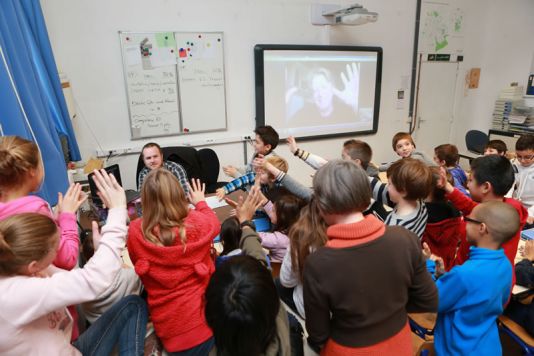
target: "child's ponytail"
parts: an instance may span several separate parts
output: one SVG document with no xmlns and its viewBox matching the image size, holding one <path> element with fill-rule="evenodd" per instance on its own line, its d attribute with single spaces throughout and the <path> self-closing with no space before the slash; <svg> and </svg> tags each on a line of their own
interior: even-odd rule
<svg viewBox="0 0 534 356">
<path fill-rule="evenodd" d="M 22 274 L 23 268 L 32 262 L 41 260 L 52 250 L 57 247 L 57 239 L 59 239 L 57 226 L 51 218 L 37 213 L 23 213 L 8 217 L 0 222 L 0 276 L 8 276 Z"/>
<path fill-rule="evenodd" d="M 0 138 L 0 193 L 4 192 L 7 189 L 17 186 L 23 182 L 27 173 L 31 169 L 36 169 L 39 165 L 40 159 L 38 147 L 34 142 L 15 136 L 5 136 Z"/>
</svg>

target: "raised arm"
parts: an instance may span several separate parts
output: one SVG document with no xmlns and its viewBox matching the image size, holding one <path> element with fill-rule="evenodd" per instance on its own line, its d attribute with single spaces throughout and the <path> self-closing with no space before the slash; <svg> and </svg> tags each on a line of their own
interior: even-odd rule
<svg viewBox="0 0 534 356">
<path fill-rule="evenodd" d="M 58 192 L 58 216 L 57 220 L 60 231 L 60 241 L 57 255 L 53 263 L 56 266 L 63 269 L 70 270 L 76 266 L 78 260 L 80 240 L 79 241 L 78 229 L 76 221 L 76 213 L 83 202 L 87 199 L 87 195 L 81 190 L 80 184 L 71 184 L 64 196 Z"/>
<path fill-rule="evenodd" d="M 102 237 L 99 246 L 94 255 L 83 268 L 70 271 L 65 271 L 50 267 L 46 270 L 54 274 L 49 278 L 29 277 L 14 277 L 6 282 L 12 285 L 14 291 L 24 291 L 15 295 L 7 293 L 0 294 L 0 301 L 2 305 L 1 313 L 16 326 L 24 325 L 53 311 L 71 305 L 79 304 L 99 297 L 113 282 L 122 265 L 121 253 L 126 236 L 126 221 L 127 215 L 124 191 L 113 177 L 103 170 L 94 174 L 101 200 L 110 208 L 107 223 L 102 229 Z M 24 313 L 19 312 L 24 309 Z"/>
<path fill-rule="evenodd" d="M 289 136 L 287 139 L 289 149 L 292 154 L 300 158 L 314 169 L 316 170 L 323 166 L 328 161 L 319 156 L 315 155 L 297 147 L 297 144 L 293 136 Z"/>
</svg>

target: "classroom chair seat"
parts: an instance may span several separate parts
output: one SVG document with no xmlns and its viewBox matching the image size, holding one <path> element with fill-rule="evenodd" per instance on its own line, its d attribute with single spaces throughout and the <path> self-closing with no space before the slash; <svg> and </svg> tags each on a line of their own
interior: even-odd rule
<svg viewBox="0 0 534 356">
<path fill-rule="evenodd" d="M 507 316 L 501 315 L 498 319 L 498 325 L 500 330 L 501 330 L 513 339 L 522 349 L 524 355 L 534 355 L 534 338 L 522 327 Z"/>
</svg>

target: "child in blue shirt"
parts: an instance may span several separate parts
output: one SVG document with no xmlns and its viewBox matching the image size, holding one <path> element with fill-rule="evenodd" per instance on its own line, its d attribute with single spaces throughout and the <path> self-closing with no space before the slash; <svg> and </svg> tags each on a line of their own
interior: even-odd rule
<svg viewBox="0 0 534 356">
<path fill-rule="evenodd" d="M 468 216 L 464 217 L 466 224 L 466 232 L 468 241 L 474 244 L 470 249 L 469 259 L 461 266 L 457 266 L 437 280 L 436 284 L 438 289 L 439 301 L 437 322 L 434 331 L 434 346 L 437 355 L 501 355 L 502 351 L 496 321 L 497 317 L 501 314 L 509 298 L 512 285 L 511 266 L 501 246 L 513 237 L 519 228 L 519 216 L 516 210 L 508 204 L 498 201 L 491 201 L 477 205 Z M 433 261 L 428 261 L 429 271 L 434 267 Z"/>
<path fill-rule="evenodd" d="M 434 156 L 434 160 L 438 166 L 441 166 L 446 168 L 448 172 L 452 175 L 454 183 L 454 187 L 461 191 L 466 196 L 471 197 L 466 187 L 467 180 L 467 176 L 463 169 L 458 165 L 459 158 L 459 154 L 458 150 L 456 146 L 451 144 L 443 144 L 438 146 L 434 150 L 435 154 Z"/>
</svg>

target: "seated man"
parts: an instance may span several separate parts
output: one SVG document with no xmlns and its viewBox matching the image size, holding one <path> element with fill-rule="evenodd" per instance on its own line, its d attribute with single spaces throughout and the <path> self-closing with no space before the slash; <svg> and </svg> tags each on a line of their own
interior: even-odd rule
<svg viewBox="0 0 534 356">
<path fill-rule="evenodd" d="M 186 195 L 188 194 L 188 180 L 186 172 L 182 166 L 175 162 L 163 160 L 162 148 L 156 143 L 151 142 L 144 145 L 142 151 L 142 155 L 145 166 L 140 172 L 138 176 L 138 183 L 137 185 L 139 190 L 141 189 L 144 179 L 151 170 L 163 167 L 172 173 L 179 181 Z"/>
</svg>

